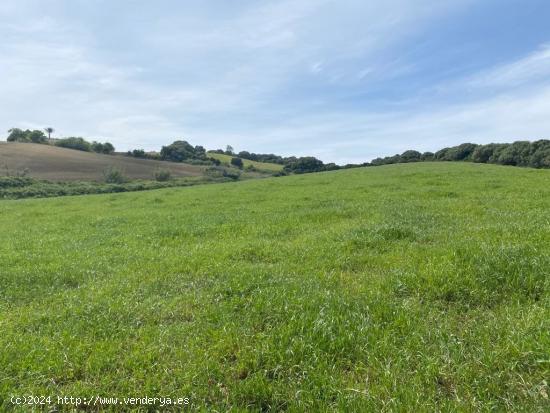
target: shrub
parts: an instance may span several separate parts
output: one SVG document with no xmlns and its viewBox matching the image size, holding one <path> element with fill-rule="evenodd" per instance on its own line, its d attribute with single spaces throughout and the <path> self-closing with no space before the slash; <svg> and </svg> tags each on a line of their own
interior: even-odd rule
<svg viewBox="0 0 550 413">
<path fill-rule="evenodd" d="M 210 167 L 205 170 L 205 175 L 212 178 L 229 178 L 235 180 L 239 180 L 240 176 L 241 175 L 239 171 L 231 170 L 221 167 L 219 167 L 213 166 L 215 167 Z"/>
<path fill-rule="evenodd" d="M 7 188 L 19 188 L 31 185 L 36 182 L 34 179 L 22 176 L 8 176 L 4 177 L 0 177 L 0 188 L 4 189 Z"/>
<path fill-rule="evenodd" d="M 231 165 L 232 165 L 240 169 L 242 169 L 244 165 L 242 159 L 237 157 L 233 157 L 231 160 Z"/>
<path fill-rule="evenodd" d="M 229 170 L 224 169 L 223 173 L 223 177 L 229 178 L 233 180 L 237 180 L 239 179 L 241 175 L 239 171 Z"/>
<path fill-rule="evenodd" d="M 128 151 L 128 155 L 137 158 L 146 158 L 147 155 L 143 149 L 135 149 L 131 151 Z"/>
<path fill-rule="evenodd" d="M 61 147 L 77 150 L 89 152 L 93 151 L 92 150 L 92 144 L 80 137 L 70 137 L 68 138 L 60 139 L 55 142 L 55 145 Z"/>
<path fill-rule="evenodd" d="M 171 173 L 169 170 L 165 169 L 159 169 L 155 171 L 154 176 L 155 180 L 159 182 L 163 182 L 168 181 L 171 179 Z"/>
<path fill-rule="evenodd" d="M 224 169 L 219 167 L 208 167 L 210 168 L 205 169 L 204 174 L 209 177 L 214 178 L 222 178 L 224 175 Z"/>
<path fill-rule="evenodd" d="M 126 182 L 126 179 L 124 175 L 122 170 L 116 167 L 113 166 L 108 168 L 104 171 L 104 181 L 107 183 L 120 184 Z"/>
</svg>

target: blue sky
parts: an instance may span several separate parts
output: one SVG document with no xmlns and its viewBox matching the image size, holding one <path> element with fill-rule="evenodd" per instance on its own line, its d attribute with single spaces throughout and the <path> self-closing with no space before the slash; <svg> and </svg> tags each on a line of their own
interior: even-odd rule
<svg viewBox="0 0 550 413">
<path fill-rule="evenodd" d="M 410 149 L 433 150 L 467 141 L 481 143 L 550 137 L 550 2 L 546 0 L 370 0 L 192 1 L 66 0 L 1 0 L 0 15 L 0 129 L 54 127 L 61 136 L 75 135 L 113 142 L 119 151 L 133 148 L 156 149 L 179 138 L 213 149 L 231 144 L 235 149 L 291 155 L 311 155 L 336 163 L 360 162 Z"/>
</svg>

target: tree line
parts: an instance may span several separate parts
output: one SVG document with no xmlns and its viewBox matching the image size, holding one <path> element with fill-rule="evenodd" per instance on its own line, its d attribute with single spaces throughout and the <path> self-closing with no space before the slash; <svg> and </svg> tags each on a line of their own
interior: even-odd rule
<svg viewBox="0 0 550 413">
<path fill-rule="evenodd" d="M 518 141 L 511 143 L 496 143 L 484 144 L 464 143 L 456 146 L 444 148 L 436 152 L 421 152 L 414 150 L 408 150 L 402 153 L 382 158 L 377 158 L 369 162 L 358 164 L 349 164 L 342 166 L 332 163 L 326 164 L 314 157 L 283 157 L 272 154 L 256 154 L 243 151 L 236 154 L 240 158 L 265 162 L 279 163 L 284 165 L 283 171 L 287 173 L 305 173 L 374 166 L 401 163 L 436 161 L 461 161 L 479 163 L 484 163 L 537 168 L 550 168 L 550 140 L 542 140 L 532 141 Z M 214 152 L 230 155 L 236 155 L 229 151 L 218 150 Z"/>
<path fill-rule="evenodd" d="M 464 143 L 456 146 L 444 148 L 434 153 L 430 152 L 421 153 L 414 150 L 409 150 L 393 156 L 382 158 L 377 158 L 370 162 L 367 166 L 374 166 L 399 163 L 419 162 L 428 161 L 467 161 L 477 163 L 483 163 L 538 168 L 550 168 L 550 140 L 538 140 L 533 142 L 527 141 L 518 141 L 511 143 L 493 143 L 481 145 L 470 143 Z"/>
<path fill-rule="evenodd" d="M 218 149 L 211 152 L 232 156 L 231 164 L 239 168 L 243 167 L 242 159 L 259 162 L 272 163 L 283 165 L 283 171 L 279 174 L 297 173 L 297 174 L 401 163 L 436 161 L 463 161 L 537 168 L 550 168 L 550 140 L 541 139 L 536 141 L 518 141 L 511 143 L 496 143 L 484 144 L 464 143 L 456 146 L 444 148 L 434 153 L 409 150 L 402 153 L 382 158 L 377 158 L 369 162 L 340 166 L 333 163 L 326 164 L 317 158 L 309 156 L 303 157 L 285 157 L 273 154 L 252 153 L 247 151 L 235 153 L 232 147 L 228 145 L 226 150 Z M 60 139 L 51 139 L 54 128 L 46 128 L 42 130 L 24 130 L 17 128 L 13 128 L 8 131 L 7 142 L 25 142 L 54 145 L 83 151 L 110 154 L 114 153 L 115 149 L 111 143 L 89 142 L 80 137 L 71 137 Z M 205 148 L 199 145 L 195 146 L 184 140 L 177 140 L 171 144 L 162 147 L 160 152 L 146 152 L 142 149 L 135 149 L 126 153 L 126 155 L 138 158 L 207 165 L 220 165 L 220 161 L 209 156 Z"/>
<path fill-rule="evenodd" d="M 51 144 L 55 146 L 89 152 L 94 152 L 104 154 L 113 154 L 115 151 L 115 147 L 109 142 L 105 142 L 103 143 L 95 141 L 90 142 L 81 137 L 73 137 L 61 138 L 52 140 L 50 135 L 56 131 L 52 128 L 48 127 L 43 130 L 24 130 L 17 128 L 8 129 L 8 136 L 6 140 L 9 142 L 17 142 L 43 144 Z M 45 131 L 48 135 L 46 137 Z"/>
</svg>

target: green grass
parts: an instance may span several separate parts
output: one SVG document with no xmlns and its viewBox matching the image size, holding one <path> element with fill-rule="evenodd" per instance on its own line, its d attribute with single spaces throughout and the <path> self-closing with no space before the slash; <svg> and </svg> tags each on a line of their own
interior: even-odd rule
<svg viewBox="0 0 550 413">
<path fill-rule="evenodd" d="M 482 411 L 541 412 L 549 410 L 550 308 L 548 295 L 550 260 L 550 171 L 461 163 L 409 164 L 145 192 L 0 202 L 0 409 L 11 410 L 10 395 L 189 396 L 193 409 L 228 411 Z"/>
<path fill-rule="evenodd" d="M 275 172 L 282 171 L 283 165 L 272 163 L 266 163 L 253 161 L 242 158 L 244 167 L 250 166 L 250 165 L 257 169 L 262 171 Z M 232 157 L 228 155 L 215 153 L 213 152 L 208 152 L 208 156 L 219 160 L 224 163 L 230 164 Z"/>
</svg>

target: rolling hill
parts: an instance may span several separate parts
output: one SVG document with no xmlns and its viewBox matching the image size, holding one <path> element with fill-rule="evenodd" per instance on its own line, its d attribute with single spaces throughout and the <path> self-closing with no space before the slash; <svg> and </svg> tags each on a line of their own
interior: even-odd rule
<svg viewBox="0 0 550 413">
<path fill-rule="evenodd" d="M 119 397 L 187 397 L 194 411 L 486 411 L 547 412 L 550 351 L 550 276 L 550 171 L 467 163 L 423 163 L 394 165 L 212 185 L 132 193 L 0 202 L 0 410 L 9 409 L 9 395 L 58 395 Z M 83 410 L 120 411 L 119 405 L 87 406 L 81 403 Z"/>
<path fill-rule="evenodd" d="M 273 172 L 281 171 L 283 169 L 283 165 L 272 163 L 257 162 L 242 158 L 244 167 L 251 166 L 257 169 L 262 171 Z M 232 158 L 233 157 L 225 154 L 221 154 L 213 152 L 208 152 L 208 156 L 219 160 L 224 163 L 229 164 Z"/>
<path fill-rule="evenodd" d="M 7 168 L 11 171 L 21 171 L 27 169 L 32 178 L 54 181 L 101 181 L 105 170 L 111 167 L 115 167 L 123 171 L 125 176 L 131 179 L 152 179 L 154 172 L 159 169 L 169 170 L 174 177 L 200 176 L 205 167 L 169 162 L 140 159 L 118 155 L 105 155 L 45 145 L 25 143 L 0 143 L 0 174 L 5 174 Z"/>
</svg>

